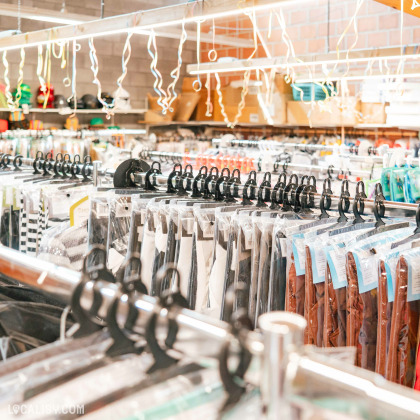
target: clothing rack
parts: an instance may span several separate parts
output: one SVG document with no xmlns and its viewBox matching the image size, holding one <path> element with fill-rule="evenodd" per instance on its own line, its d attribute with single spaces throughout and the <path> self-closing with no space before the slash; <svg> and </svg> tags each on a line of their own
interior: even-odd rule
<svg viewBox="0 0 420 420">
<path fill-rule="evenodd" d="M 222 163 L 228 157 L 200 154 L 179 153 L 173 152 L 160 152 L 143 150 L 140 154 L 139 157 L 143 159 L 151 159 L 149 160 L 157 159 L 161 161 L 169 161 L 181 163 L 182 162 L 186 164 L 190 162 L 190 160 L 197 162 L 201 160 L 213 160 L 213 162 L 219 159 Z M 319 172 L 326 172 L 340 174 L 349 173 L 356 176 L 365 177 L 371 177 L 373 171 L 363 170 L 354 170 L 349 172 L 335 167 L 328 167 L 317 165 L 309 165 L 297 163 L 290 163 L 286 159 L 282 160 L 277 160 L 273 162 L 273 170 L 275 171 L 280 165 L 292 169 L 311 170 Z M 230 157 L 236 165 L 244 163 L 251 158 L 254 162 L 254 165 L 259 162 L 257 158 L 248 157 Z M 362 161 L 365 157 L 353 156 L 350 158 L 355 158 Z M 341 157 L 349 157 L 349 155 L 338 155 Z"/>
<path fill-rule="evenodd" d="M 8 130 L 0 134 L 0 139 L 9 139 L 15 137 L 35 137 L 39 138 L 49 136 L 58 136 L 76 138 L 84 138 L 88 136 L 93 136 L 102 137 L 112 135 L 142 135 L 146 134 L 146 130 L 142 129 L 110 129 L 88 130 L 85 129 L 81 130 L 32 130 L 15 129 L 17 130 Z"/>
<path fill-rule="evenodd" d="M 284 312 L 272 312 L 260 317 L 261 332 L 247 332 L 246 345 L 253 355 L 262 357 L 262 376 L 255 381 L 261 384 L 262 398 L 271 419 L 280 419 L 284 413 L 284 405 L 297 394 L 304 397 L 299 403 L 307 404 L 313 396 L 307 388 L 312 383 L 320 384 L 320 390 L 324 389 L 326 397 L 331 390 L 342 391 L 347 398 L 364 399 L 375 413 L 382 413 L 385 417 L 394 415 L 401 419 L 417 419 L 420 411 L 420 396 L 412 390 L 385 381 L 380 376 L 327 357 L 320 352 L 312 352 L 303 348 L 303 331 L 305 327 L 305 320 L 298 315 Z M 81 274 L 22 254 L 17 251 L 0 246 L 0 271 L 9 278 L 49 294 L 68 304 L 74 289 L 81 279 Z M 213 319 L 187 309 L 181 309 L 169 315 L 177 322 L 179 331 L 174 348 L 194 358 L 207 356 L 216 357 L 224 343 L 231 338 L 230 328 L 227 323 Z M 156 298 L 142 295 L 134 303 L 140 314 L 135 327 L 143 330 L 147 315 L 156 310 Z M 104 316 L 109 305 L 117 295 L 118 285 L 97 281 L 94 289 L 100 291 L 103 301 L 99 315 Z M 90 307 L 93 285 L 90 281 L 87 285 L 82 301 L 82 306 L 86 309 Z M 118 320 L 123 324 L 126 318 L 127 306 L 123 298 L 119 306 Z M 160 309 L 159 316 L 161 323 L 169 317 L 168 309 Z M 192 336 L 200 338 L 192 346 Z M 317 392 L 316 399 L 321 396 Z"/>
<path fill-rule="evenodd" d="M 236 183 L 230 185 L 225 181 L 219 182 L 216 175 L 216 179 L 209 180 L 208 185 L 210 192 L 214 192 L 217 184 L 220 191 L 224 191 L 232 188 L 233 185 L 237 195 L 234 197 L 241 197 L 245 190 L 249 193 L 251 189 L 256 193 L 261 189 L 263 191 L 269 193 L 271 201 L 273 193 L 277 194 L 277 190 L 271 186 L 261 185 L 242 183 L 240 184 Z M 185 178 L 183 181 L 179 175 L 171 175 L 167 176 L 159 173 L 134 173 L 134 181 L 140 185 L 145 185 L 146 179 L 153 187 L 166 187 L 170 181 L 172 187 L 176 188 L 179 182 L 184 182 L 184 188 L 185 186 Z M 402 202 L 382 201 L 386 209 L 404 211 L 411 213 L 417 211 L 419 205 L 415 204 Z M 343 197 L 327 193 L 309 192 L 310 196 L 320 200 L 323 195 L 335 201 L 340 201 Z M 365 209 L 373 209 L 375 205 L 375 200 L 363 198 Z M 300 168 L 303 167 L 313 168 L 309 165 L 295 165 Z"/>
</svg>

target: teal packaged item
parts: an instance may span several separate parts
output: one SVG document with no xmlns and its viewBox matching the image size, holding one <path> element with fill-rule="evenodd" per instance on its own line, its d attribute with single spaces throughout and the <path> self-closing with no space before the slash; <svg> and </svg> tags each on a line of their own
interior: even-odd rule
<svg viewBox="0 0 420 420">
<path fill-rule="evenodd" d="M 405 201 L 411 203 L 416 203 L 420 201 L 420 168 L 414 168 L 408 170 L 405 175 L 404 189 L 404 193 Z"/>
<path fill-rule="evenodd" d="M 384 168 L 382 171 L 381 178 L 381 182 L 382 186 L 383 194 L 386 200 L 389 201 L 391 200 L 391 193 L 390 182 L 391 172 L 392 172 L 394 168 Z"/>
<path fill-rule="evenodd" d="M 405 175 L 408 170 L 407 166 L 402 168 L 396 168 L 391 171 L 390 176 L 390 180 L 391 200 L 395 202 L 404 202 L 404 185 Z"/>
</svg>

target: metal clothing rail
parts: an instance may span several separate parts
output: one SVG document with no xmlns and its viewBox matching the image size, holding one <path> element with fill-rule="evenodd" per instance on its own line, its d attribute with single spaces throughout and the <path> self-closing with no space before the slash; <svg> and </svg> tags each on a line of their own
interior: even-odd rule
<svg viewBox="0 0 420 420">
<path fill-rule="evenodd" d="M 326 397 L 330 398 L 334 391 L 340 393 L 346 400 L 353 399 L 355 405 L 360 404 L 364 413 L 381 414 L 381 418 L 417 419 L 420 411 L 420 395 L 412 390 L 387 382 L 380 376 L 362 369 L 315 354 L 303 348 L 303 333 L 306 323 L 303 317 L 285 312 L 275 312 L 261 315 L 259 322 L 262 334 L 256 332 L 248 333 L 246 344 L 252 353 L 261 357 L 262 361 L 261 377 L 256 380 L 260 386 L 263 404 L 268 414 L 268 419 L 277 420 L 283 419 L 288 403 L 307 405 L 314 398 Z M 52 295 L 68 304 L 75 286 L 81 280 L 81 274 L 23 254 L 17 251 L 0 246 L 0 273 L 12 279 Z M 231 338 L 230 328 L 225 322 L 213 319 L 187 309 L 182 309 L 170 315 L 176 320 L 179 330 L 174 348 L 193 358 L 216 357 L 224 343 Z M 156 299 L 142 294 L 134 303 L 140 314 L 135 327 L 143 330 L 147 314 L 156 311 Z M 95 290 L 99 290 L 104 300 L 98 315 L 104 317 L 110 304 L 118 295 L 118 286 L 98 281 L 95 286 Z M 82 300 L 82 306 L 87 310 L 91 305 L 93 284 L 88 282 Z M 127 312 L 126 300 L 121 299 L 118 314 L 118 322 L 124 324 Z M 162 331 L 162 325 L 168 317 L 168 311 L 162 308 L 159 313 L 160 328 L 158 337 Z"/>
<path fill-rule="evenodd" d="M 49 136 L 58 136 L 74 138 L 84 138 L 89 136 L 93 136 L 104 137 L 112 135 L 144 135 L 148 132 L 144 129 L 111 129 L 89 130 L 25 130 L 17 129 L 15 130 L 8 130 L 0 134 L 0 139 L 8 139 L 16 137 L 23 137 L 28 136 L 37 138 Z"/>
<path fill-rule="evenodd" d="M 227 159 L 231 160 L 237 165 L 248 162 L 250 160 L 254 162 L 254 166 L 258 162 L 258 158 L 254 157 L 233 157 L 199 154 L 180 153 L 172 152 L 142 151 L 140 154 L 140 158 L 147 159 L 158 159 L 161 161 L 169 161 L 181 163 L 187 163 L 191 160 L 196 162 L 200 160 L 216 161 L 219 160 L 223 162 Z M 371 177 L 373 171 L 363 170 L 353 170 L 351 171 L 333 167 L 329 167 L 318 165 L 309 165 L 297 163 L 291 163 L 284 160 L 276 160 L 273 164 L 273 170 L 275 170 L 282 166 L 292 169 L 310 170 L 318 172 L 327 172 L 339 174 L 348 174 L 363 177 Z M 340 157 L 350 157 L 347 155 L 340 155 Z M 359 159 L 362 157 L 356 157 Z"/>
<path fill-rule="evenodd" d="M 210 180 L 207 184 L 210 192 L 215 193 L 216 183 L 221 191 L 226 191 L 234 189 L 236 193 L 233 197 L 238 198 L 242 197 L 243 192 L 247 191 L 249 196 L 252 189 L 256 195 L 260 189 L 270 194 L 270 201 L 273 193 L 277 194 L 279 192 L 275 188 L 275 181 L 274 179 L 271 186 L 262 185 L 233 184 L 228 184 L 226 181 L 220 182 L 216 179 Z M 166 175 L 160 174 L 134 173 L 134 181 L 140 185 L 144 185 L 147 177 L 149 183 L 155 187 L 167 187 L 169 177 Z M 418 208 L 418 204 L 407 203 L 403 202 L 383 201 L 383 203 L 386 209 L 401 210 L 408 212 L 416 212 Z M 181 181 L 186 188 L 186 180 L 176 175 L 170 177 L 171 186 L 176 189 Z M 373 209 L 376 201 L 366 198 L 362 200 L 366 209 Z M 342 197 L 326 193 L 324 195 L 334 201 L 340 201 Z M 310 192 L 308 194 L 317 199 L 321 199 L 323 194 L 318 192 Z M 299 165 L 299 167 L 305 166 L 312 167 L 308 165 Z M 204 183 L 204 179 L 199 182 Z"/>
</svg>

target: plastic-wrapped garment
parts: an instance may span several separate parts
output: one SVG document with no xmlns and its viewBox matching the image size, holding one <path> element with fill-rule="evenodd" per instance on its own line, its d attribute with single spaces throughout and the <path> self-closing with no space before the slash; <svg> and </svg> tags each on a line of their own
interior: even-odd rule
<svg viewBox="0 0 420 420">
<path fill-rule="evenodd" d="M 222 318 L 224 294 L 229 287 L 229 279 L 231 276 L 230 264 L 231 266 L 231 255 L 228 263 L 228 247 L 230 247 L 230 256 L 232 252 L 232 240 L 233 236 L 230 229 L 232 218 L 239 206 L 227 206 L 215 209 L 215 219 L 213 249 L 214 247 L 213 260 L 209 280 L 209 306 L 208 315 L 213 317 Z"/>
<path fill-rule="evenodd" d="M 86 420 L 123 419 L 129 418 L 133 420 L 139 419 L 174 418 L 193 419 L 204 415 L 208 419 L 216 418 L 224 396 L 223 387 L 220 381 L 220 375 L 216 369 L 202 369 L 173 376 L 164 381 L 147 387 L 141 391 L 108 405 L 97 411 L 85 416 Z M 214 412 L 209 416 L 206 407 L 210 402 L 214 407 Z M 162 393 L 166 395 L 162 402 Z"/>
<path fill-rule="evenodd" d="M 38 393 L 57 385 L 53 383 L 61 377 L 67 375 L 71 372 L 86 369 L 93 365 L 97 367 L 101 362 L 104 364 L 113 362 L 105 359 L 105 352 L 112 342 L 107 333 L 100 332 L 83 338 L 67 340 L 60 342 L 54 342 L 18 355 L 3 363 L 4 369 L 0 378 L 0 407 L 8 404 L 26 400 Z"/>
<path fill-rule="evenodd" d="M 44 261 L 48 261 L 60 266 L 72 269 L 76 271 L 81 271 L 83 267 L 83 260 L 87 250 L 87 221 L 80 226 L 70 227 L 70 222 L 63 222 L 54 228 L 48 229 L 44 234 L 39 247 L 38 257 Z"/>
<path fill-rule="evenodd" d="M 409 387 L 413 387 L 415 382 L 415 363 L 416 363 L 420 310 L 420 301 L 415 299 L 420 299 L 419 280 L 418 282 L 420 272 L 418 264 L 420 252 L 418 249 L 402 254 L 399 260 L 396 271 L 394 304 L 392 315 L 388 357 L 386 365 L 386 379 Z"/>
<path fill-rule="evenodd" d="M 386 363 L 388 355 L 390 333 L 391 329 L 391 323 L 393 302 L 388 299 L 388 282 L 386 266 L 384 260 L 379 260 L 379 273 L 378 296 L 378 321 L 377 338 L 376 361 L 375 372 L 385 376 L 386 370 Z"/>
<path fill-rule="evenodd" d="M 278 212 L 268 212 L 261 214 L 261 217 L 256 218 L 254 224 L 255 228 L 261 231 L 259 243 L 259 256 L 253 260 L 258 259 L 257 270 L 258 275 L 257 284 L 257 291 L 255 311 L 255 325 L 258 318 L 261 314 L 268 312 L 268 304 L 269 296 L 271 264 L 272 246 L 272 234 L 275 221 L 278 215 Z"/>
<path fill-rule="evenodd" d="M 150 199 L 146 198 L 142 198 L 132 197 L 132 210 L 130 222 L 129 239 L 128 244 L 127 255 L 131 255 L 136 253 L 140 254 L 143 236 L 145 220 L 146 218 L 146 207 Z"/>
<path fill-rule="evenodd" d="M 74 339 L 67 339 L 53 342 L 43 346 L 15 356 L 7 360 L 2 363 L 2 369 L 0 372 L 0 395 L 3 396 L 5 391 L 4 386 L 10 380 L 16 381 L 16 386 L 20 388 L 22 384 L 22 380 L 26 381 L 32 376 L 28 371 L 35 369 L 35 365 L 46 360 L 48 364 L 56 357 L 60 357 L 66 354 L 83 349 L 87 349 L 91 345 L 102 341 L 110 336 L 107 332 L 100 331 L 100 332 L 89 335 L 85 337 Z M 46 370 L 51 373 L 50 364 Z M 38 371 L 34 376 L 37 378 L 40 376 Z M 109 347 L 110 343 L 109 341 L 105 348 Z M 98 352 L 96 348 L 95 356 Z"/>
<path fill-rule="evenodd" d="M 149 292 L 152 296 L 155 291 L 152 285 L 153 269 L 155 261 L 155 242 L 156 230 L 158 219 L 158 210 L 159 202 L 163 200 L 169 200 L 165 197 L 157 197 L 151 199 L 147 205 L 146 210 L 146 214 L 141 251 L 141 277 Z"/>
<path fill-rule="evenodd" d="M 168 223 L 166 211 L 165 211 L 168 204 L 169 204 L 169 200 L 165 200 L 159 203 L 158 211 L 155 216 L 155 243 L 154 260 L 152 274 L 152 279 L 154 279 L 158 270 L 162 267 L 164 263 L 165 253 L 167 247 L 168 233 Z M 152 280 L 152 286 L 151 295 L 159 295 L 163 291 L 157 289 L 158 285 Z M 164 290 L 167 286 L 167 284 L 162 284 L 161 286 Z"/>
<path fill-rule="evenodd" d="M 215 220 L 215 207 L 206 209 L 207 205 L 198 205 L 193 207 L 194 215 L 194 225 L 193 248 L 192 256 L 193 260 L 193 264 L 190 273 L 187 299 L 191 308 L 201 312 L 205 311 L 208 307 L 209 280 L 213 257 L 214 224 Z"/>
<path fill-rule="evenodd" d="M 323 331 L 324 319 L 325 297 L 325 282 L 322 282 L 314 284 L 313 279 L 312 258 L 311 253 L 308 247 L 306 247 L 305 290 L 305 318 L 307 321 L 307 325 L 304 338 L 305 344 L 315 345 L 319 347 L 323 347 Z"/>
<path fill-rule="evenodd" d="M 376 346 L 378 322 L 378 303 L 377 292 L 379 271 L 377 253 L 390 250 L 392 242 L 412 232 L 411 228 L 401 229 L 372 236 L 362 241 L 356 245 L 348 249 L 346 265 L 347 285 L 347 314 L 346 329 L 347 346 L 357 347 L 355 365 L 375 372 L 376 360 Z"/>
<path fill-rule="evenodd" d="M 4 211 L 1 217 L 0 230 L 0 243 L 8 247 L 15 249 L 19 249 L 19 210 L 12 210 L 9 208 Z"/>
<path fill-rule="evenodd" d="M 62 308 L 57 307 L 41 303 L 8 301 L 0 303 L 0 329 L 2 345 L 1 355 L 4 360 L 10 357 L 54 341 L 58 339 L 60 335 L 60 320 L 62 312 Z M 66 327 L 71 327 L 72 322 L 69 317 Z"/>
<path fill-rule="evenodd" d="M 378 256 L 379 264 L 378 300 L 378 321 L 377 340 L 376 363 L 375 371 L 383 376 L 386 374 L 386 364 L 388 356 L 392 314 L 394 298 L 394 287 L 397 263 L 401 252 L 411 247 L 412 243 L 407 243 L 402 246 L 397 248 L 390 252 Z"/>
<path fill-rule="evenodd" d="M 109 269 L 115 274 L 117 273 L 127 253 L 130 228 L 132 205 L 132 196 L 116 194 L 112 194 L 108 199 L 109 205 L 108 233 L 107 248 L 107 264 Z"/>
<path fill-rule="evenodd" d="M 238 230 L 237 231 L 237 251 L 235 275 L 235 279 L 234 281 L 235 285 L 245 285 L 245 290 L 250 290 L 252 262 L 251 258 L 252 242 L 253 238 L 252 233 L 252 220 L 251 215 L 254 211 L 250 210 L 245 210 L 239 213 L 237 221 Z M 235 307 L 242 307 L 249 308 L 249 296 L 245 293 L 239 293 L 235 303 Z"/>
<path fill-rule="evenodd" d="M 104 192 L 94 194 L 91 198 L 91 206 L 88 225 L 88 249 L 92 248 L 96 245 L 102 245 L 107 249 L 108 232 L 109 206 L 107 195 Z M 88 266 L 93 266 L 99 264 L 98 256 L 92 254 L 88 262 Z"/>
<path fill-rule="evenodd" d="M 123 388 L 127 388 L 138 383 L 147 376 L 146 372 L 152 361 L 152 355 L 144 353 L 139 356 L 134 356 L 116 360 L 111 363 L 104 366 L 86 373 L 72 380 L 68 381 L 34 397 L 30 401 L 32 408 L 51 406 L 52 400 L 55 407 L 66 408 L 85 406 L 86 408 L 97 399 L 106 396 Z M 21 418 L 33 420 L 45 418 L 40 409 L 39 412 L 22 414 Z M 7 403 L 0 406 L 0 418 L 5 419 L 13 419 L 13 415 L 8 414 L 8 405 Z"/>
<path fill-rule="evenodd" d="M 332 280 L 329 264 L 327 263 L 325 275 L 326 275 L 325 282 L 325 293 L 324 297 L 325 301 L 324 308 L 324 320 L 323 339 L 324 347 L 342 347 L 346 345 L 346 289 L 344 288 L 335 289 Z"/>
<path fill-rule="evenodd" d="M 364 293 L 359 293 L 359 289 L 358 274 L 354 254 L 350 252 L 347 255 L 347 269 L 346 267 L 348 281 L 347 292 L 347 319 L 346 326 L 347 330 L 346 334 L 347 346 L 356 347 L 356 366 L 362 367 L 369 370 L 374 371 L 376 363 L 376 345 L 378 317 L 377 298 L 377 289 L 375 288 Z"/>
</svg>

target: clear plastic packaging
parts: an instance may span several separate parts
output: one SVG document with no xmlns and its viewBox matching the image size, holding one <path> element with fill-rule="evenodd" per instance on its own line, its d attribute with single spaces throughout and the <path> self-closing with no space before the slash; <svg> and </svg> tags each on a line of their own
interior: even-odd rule
<svg viewBox="0 0 420 420">
<path fill-rule="evenodd" d="M 415 384 L 416 376 L 416 364 L 420 311 L 420 293 L 417 280 L 419 275 L 418 264 L 420 253 L 418 249 L 416 249 L 403 254 L 399 259 L 396 271 L 395 286 L 395 295 L 392 315 L 388 357 L 386 365 L 386 379 L 412 388 Z"/>
</svg>

